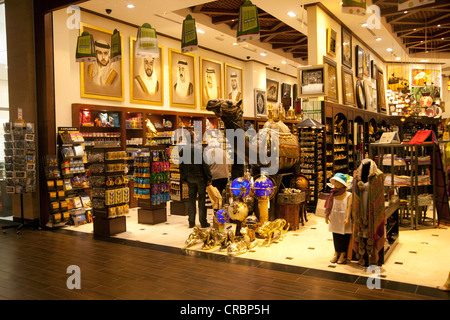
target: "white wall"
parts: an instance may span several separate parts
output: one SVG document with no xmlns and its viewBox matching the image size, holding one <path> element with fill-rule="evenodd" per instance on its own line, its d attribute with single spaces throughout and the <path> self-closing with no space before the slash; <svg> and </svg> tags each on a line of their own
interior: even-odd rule
<svg viewBox="0 0 450 320">
<path fill-rule="evenodd" d="M 129 58 L 130 50 L 129 45 L 130 37 L 136 37 L 137 29 L 131 26 L 123 24 L 81 11 L 81 22 L 108 30 L 119 29 L 123 39 L 123 46 L 122 50 L 124 85 L 124 101 L 116 101 L 97 99 L 81 98 L 80 91 L 80 64 L 75 61 L 75 54 L 77 38 L 80 30 L 67 28 L 66 21 L 70 15 L 64 10 L 53 12 L 55 81 L 56 126 L 67 126 L 72 124 L 71 113 L 71 104 L 80 103 L 115 106 L 149 109 L 164 109 L 185 112 L 206 112 L 200 107 L 199 70 L 199 58 L 203 57 L 230 64 L 243 68 L 244 80 L 244 93 L 243 97 L 244 111 L 244 117 L 254 117 L 254 101 L 253 88 L 260 88 L 265 89 L 266 68 L 263 64 L 253 61 L 244 61 L 220 54 L 214 51 L 202 49 L 192 52 L 195 56 L 195 77 L 197 93 L 196 108 L 170 107 L 169 78 L 168 73 L 169 67 L 168 54 L 169 48 L 180 50 L 180 41 L 158 35 L 158 44 L 163 47 L 164 78 L 164 106 L 158 106 L 130 103 L 130 73 Z M 280 78 L 280 88 L 282 82 L 289 82 Z M 290 82 L 295 83 L 290 77 Z M 220 51 L 220 47 L 215 50 Z M 277 77 L 282 75 L 278 73 Z"/>
</svg>

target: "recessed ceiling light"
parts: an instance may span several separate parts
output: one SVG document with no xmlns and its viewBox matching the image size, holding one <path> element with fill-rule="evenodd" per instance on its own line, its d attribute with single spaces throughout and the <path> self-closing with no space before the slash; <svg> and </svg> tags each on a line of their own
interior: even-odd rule
<svg viewBox="0 0 450 320">
<path fill-rule="evenodd" d="M 288 16 L 292 17 L 296 17 L 296 14 L 293 12 L 291 11 L 287 13 L 288 15 Z"/>
<path fill-rule="evenodd" d="M 201 34 L 204 34 L 205 32 L 205 31 L 201 29 L 197 29 L 197 32 Z"/>
<path fill-rule="evenodd" d="M 369 24 L 365 23 L 360 26 L 364 27 L 367 27 L 368 25 Z"/>
<path fill-rule="evenodd" d="M 237 46 L 239 44 L 235 42 L 235 43 L 232 44 L 235 46 Z"/>
<path fill-rule="evenodd" d="M 376 41 L 381 41 L 382 39 L 383 38 L 380 37 L 376 38 Z"/>
<path fill-rule="evenodd" d="M 408 12 L 409 11 L 404 11 L 404 14 L 407 14 Z"/>
<path fill-rule="evenodd" d="M 287 62 L 286 61 L 282 61 L 282 64 L 286 64 Z"/>
<path fill-rule="evenodd" d="M 439 25 L 438 23 L 437 27 L 441 27 L 440 23 Z"/>
<path fill-rule="evenodd" d="M 340 2 L 340 5 L 343 5 L 343 2 Z"/>
<path fill-rule="evenodd" d="M 136 7 L 132 4 L 128 4 L 127 7 L 129 8 L 133 8 Z"/>
<path fill-rule="evenodd" d="M 265 56 L 268 55 L 264 52 L 261 52 L 260 54 L 261 56 Z"/>
<path fill-rule="evenodd" d="M 428 62 L 428 60 L 421 60 L 421 62 Z"/>
<path fill-rule="evenodd" d="M 400 57 L 396 57 L 397 62 L 398 61 L 402 59 Z"/>
<path fill-rule="evenodd" d="M 444 40 L 444 38 L 441 38 L 441 40 Z"/>
<path fill-rule="evenodd" d="M 392 52 L 394 50 L 392 48 L 388 48 L 386 49 L 388 52 Z"/>
</svg>

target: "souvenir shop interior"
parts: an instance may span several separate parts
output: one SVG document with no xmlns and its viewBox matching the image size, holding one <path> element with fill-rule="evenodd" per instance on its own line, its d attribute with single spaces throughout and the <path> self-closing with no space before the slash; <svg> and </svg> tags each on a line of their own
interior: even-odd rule
<svg viewBox="0 0 450 320">
<path fill-rule="evenodd" d="M 52 12 L 55 125 L 55 154 L 36 154 L 35 125 L 25 122 L 11 122 L 4 127 L 6 167 L 7 192 L 20 195 L 22 202 L 39 187 L 41 207 L 40 224 L 46 228 L 136 241 L 206 253 L 362 276 L 371 276 L 370 266 L 377 266 L 381 277 L 386 280 L 430 287 L 440 286 L 449 274 L 450 213 L 447 190 L 447 170 L 450 164 L 450 127 L 444 103 L 450 100 L 450 79 L 445 75 L 449 62 L 430 49 L 429 59 L 425 61 L 417 46 L 410 47 L 399 41 L 388 22 L 397 17 L 397 6 L 381 2 L 381 22 L 372 19 L 367 7 L 362 15 L 338 1 L 283 1 L 275 6 L 272 0 L 171 1 L 167 2 L 136 0 L 91 0 Z M 229 165 L 228 184 L 222 192 L 208 187 L 206 203 L 209 227 L 202 228 L 196 214 L 195 228 L 189 228 L 188 216 L 189 188 L 180 175 L 179 150 L 186 144 L 185 129 L 194 129 L 206 151 L 214 140 L 231 160 L 246 159 Z M 258 158 L 274 145 L 279 146 L 271 163 L 251 162 L 242 151 Z M 344 249 L 337 249 L 336 225 L 345 232 Z M 234 137 L 229 129 L 244 133 Z M 278 170 L 272 172 L 269 166 L 277 164 Z M 412 8 L 410 14 L 417 14 L 419 8 Z"/>
</svg>

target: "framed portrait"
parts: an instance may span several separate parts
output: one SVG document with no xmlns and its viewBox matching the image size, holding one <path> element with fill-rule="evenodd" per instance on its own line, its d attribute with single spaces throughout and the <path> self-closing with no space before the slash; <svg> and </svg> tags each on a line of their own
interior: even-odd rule
<svg viewBox="0 0 450 320">
<path fill-rule="evenodd" d="M 338 64 L 334 61 L 324 56 L 323 61 L 327 68 L 327 76 L 326 80 L 328 83 L 328 88 L 327 92 L 326 99 L 327 100 L 335 102 L 339 102 L 338 87 L 337 65 Z"/>
<path fill-rule="evenodd" d="M 111 41 L 112 31 L 81 23 L 80 26 L 80 36 L 85 30 L 93 35 L 96 55 L 96 62 L 80 62 L 80 77 L 81 97 L 99 99 L 123 101 L 124 99 L 123 60 L 112 62 L 110 58 L 111 46 Z M 123 49 L 123 39 L 121 34 L 121 45 Z"/>
<path fill-rule="evenodd" d="M 387 111 L 385 94 L 384 83 L 384 79 L 383 72 L 381 69 L 377 68 L 377 94 L 378 112 L 386 113 Z"/>
<path fill-rule="evenodd" d="M 330 28 L 327 28 L 327 41 L 326 46 L 327 50 L 327 54 L 334 56 L 336 55 L 336 49 L 337 33 L 334 29 Z"/>
<path fill-rule="evenodd" d="M 326 96 L 328 91 L 327 70 L 326 64 L 322 64 L 320 65 L 305 67 L 298 68 L 298 78 L 300 91 L 298 97 L 313 97 Z"/>
<path fill-rule="evenodd" d="M 200 68 L 201 104 L 201 108 L 206 108 L 207 102 L 210 100 L 223 98 L 222 89 L 222 78 L 223 70 L 222 63 L 212 60 L 200 57 Z"/>
<path fill-rule="evenodd" d="M 275 102 L 279 101 L 278 100 L 279 82 L 270 79 L 266 79 L 266 87 L 267 101 Z"/>
<path fill-rule="evenodd" d="M 369 54 L 366 50 L 364 57 L 364 76 L 369 77 L 370 77 L 371 73 L 370 56 L 370 52 Z"/>
<path fill-rule="evenodd" d="M 366 104 L 366 109 L 370 111 L 376 111 L 376 107 L 375 109 L 373 108 L 372 89 L 372 85 L 371 81 L 365 80 L 364 83 L 364 89 Z"/>
<path fill-rule="evenodd" d="M 371 60 L 370 63 L 371 74 L 371 78 L 374 80 L 376 80 L 377 72 L 376 73 L 377 67 L 374 61 L 375 60 Z"/>
<path fill-rule="evenodd" d="M 362 109 L 366 109 L 366 108 L 365 89 L 363 85 L 363 81 L 359 79 L 356 82 L 356 100 L 358 108 Z"/>
<path fill-rule="evenodd" d="M 266 91 L 262 89 L 254 89 L 255 109 L 255 113 L 256 117 L 260 118 L 264 118 L 267 117 L 267 106 L 266 95 Z"/>
<path fill-rule="evenodd" d="M 292 88 L 291 84 L 287 83 L 282 83 L 281 90 L 281 101 L 284 107 L 289 107 L 292 105 L 291 94 L 291 88 Z"/>
<path fill-rule="evenodd" d="M 136 103 L 140 103 L 156 105 L 164 105 L 164 83 L 163 60 L 163 50 L 162 46 L 159 46 L 159 58 L 141 58 L 135 57 L 135 50 L 136 38 L 130 37 L 130 101 Z"/>
<path fill-rule="evenodd" d="M 172 106 L 187 107 L 196 107 L 196 98 L 195 75 L 195 56 L 191 54 L 181 52 L 173 49 L 169 49 L 169 82 L 170 102 Z"/>
<path fill-rule="evenodd" d="M 224 98 L 232 100 L 234 102 L 238 102 L 239 100 L 243 100 L 243 69 L 240 67 L 234 66 L 230 64 L 225 64 L 225 96 Z M 243 102 L 240 107 L 243 109 Z"/>
<path fill-rule="evenodd" d="M 361 46 L 357 45 L 355 47 L 355 67 L 356 77 L 360 79 L 362 79 L 364 75 L 364 68 L 365 56 L 365 52 Z"/>
<path fill-rule="evenodd" d="M 344 28 L 342 28 L 341 46 L 342 50 L 342 64 L 349 68 L 350 69 L 352 69 L 352 36 L 350 31 Z"/>
<path fill-rule="evenodd" d="M 343 103 L 346 105 L 350 105 L 355 106 L 356 104 L 355 93 L 355 89 L 353 75 L 353 71 L 343 66 L 342 67 L 342 75 L 343 97 Z"/>
<path fill-rule="evenodd" d="M 377 112 L 378 106 L 378 101 L 377 86 L 376 79 L 372 86 L 372 110 L 373 112 Z"/>
</svg>

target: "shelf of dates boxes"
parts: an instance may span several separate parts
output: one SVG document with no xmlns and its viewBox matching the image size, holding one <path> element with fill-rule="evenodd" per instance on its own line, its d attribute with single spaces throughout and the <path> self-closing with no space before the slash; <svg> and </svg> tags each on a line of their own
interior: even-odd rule
<svg viewBox="0 0 450 320">
<path fill-rule="evenodd" d="M 94 215 L 94 234 L 105 236 L 109 236 L 126 231 L 126 216 L 129 212 L 130 190 L 128 186 L 128 180 L 125 174 L 125 166 L 126 152 L 119 150 L 112 151 L 110 146 L 109 148 L 98 148 L 91 151 L 88 155 L 88 161 L 90 165 L 90 170 L 91 198 Z"/>
<path fill-rule="evenodd" d="M 138 223 L 147 224 L 155 224 L 167 221 L 166 206 L 170 199 L 169 164 L 169 157 L 168 152 L 164 146 L 149 146 L 149 150 L 142 153 L 134 158 L 134 185 L 133 196 L 138 199 Z"/>
<path fill-rule="evenodd" d="M 85 142 L 83 137 L 76 127 L 60 127 L 58 130 L 58 155 L 63 183 L 63 188 L 66 200 L 66 206 L 69 213 L 71 222 L 76 225 L 92 222 L 92 216 L 90 199 L 88 194 L 90 186 L 88 177 L 86 173 L 85 164 L 86 163 Z M 60 184 L 59 179 L 56 184 Z"/>
<path fill-rule="evenodd" d="M 305 160 L 300 163 L 300 173 L 308 179 L 312 191 L 308 205 L 315 209 L 318 198 L 319 192 L 322 191 L 324 183 L 324 174 L 322 157 L 323 149 L 322 145 L 323 137 L 323 129 L 301 128 L 301 131 L 299 135 L 299 143 L 301 158 Z"/>
</svg>

